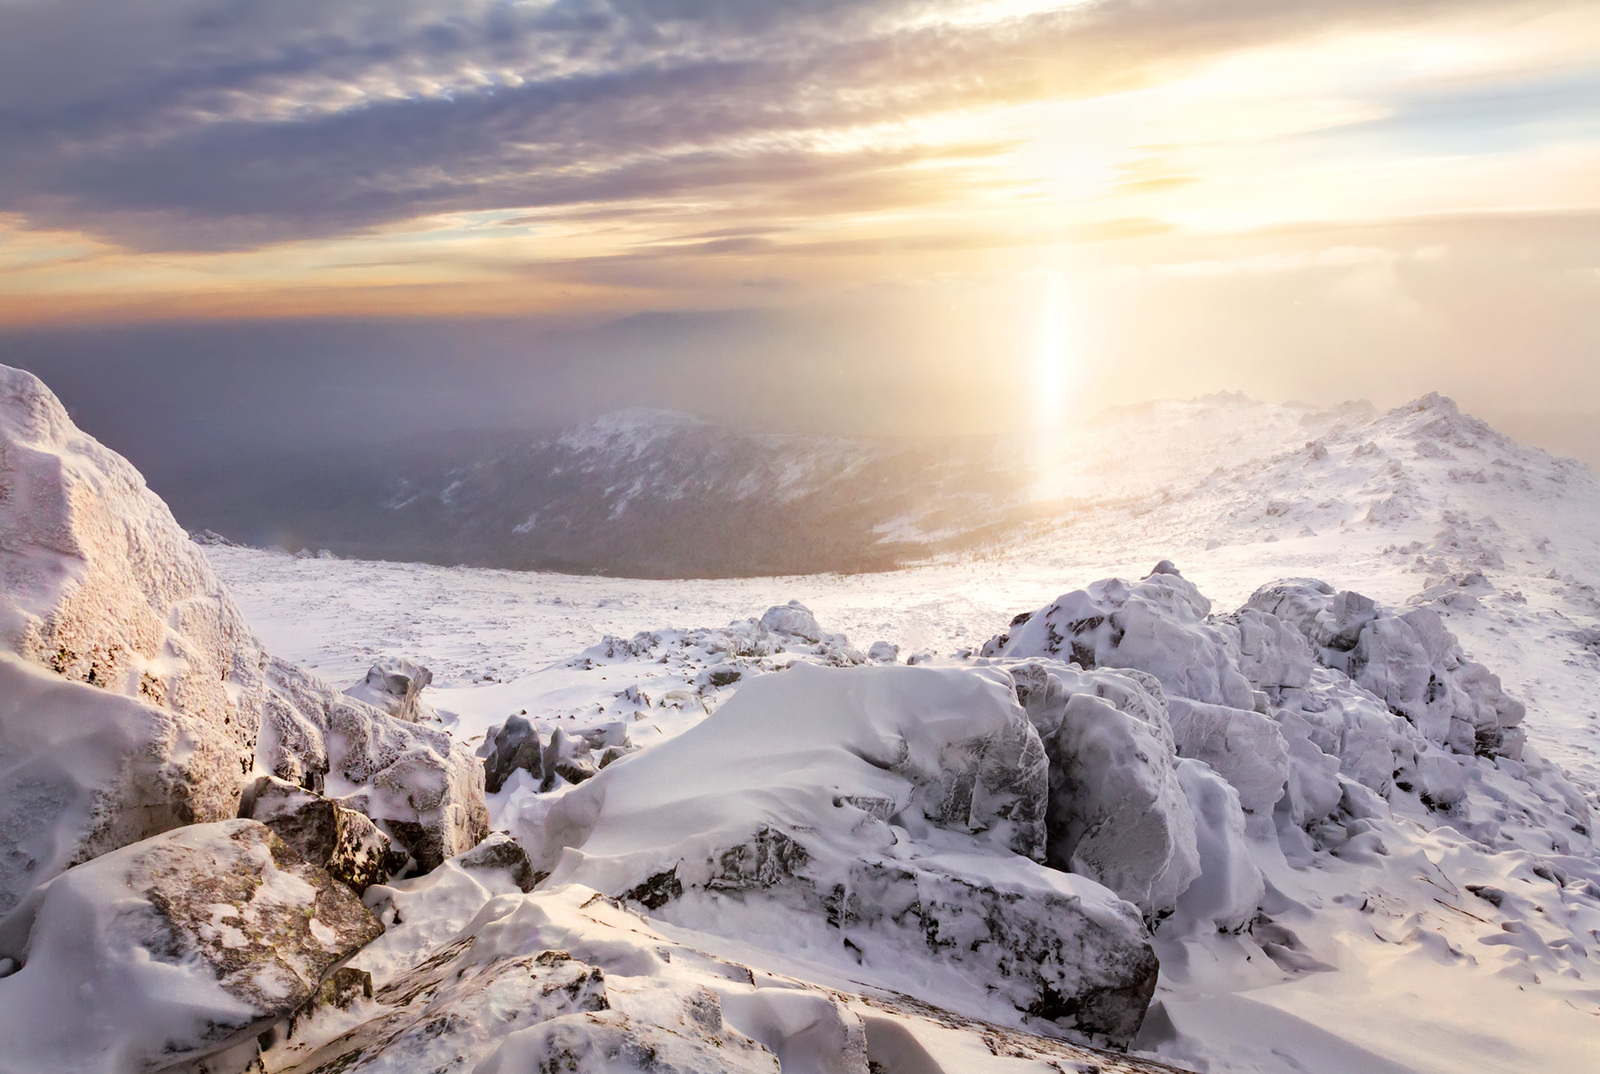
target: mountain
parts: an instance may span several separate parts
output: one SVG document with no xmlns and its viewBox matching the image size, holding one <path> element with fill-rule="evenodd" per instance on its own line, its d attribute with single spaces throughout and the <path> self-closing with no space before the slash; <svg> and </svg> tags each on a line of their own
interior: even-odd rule
<svg viewBox="0 0 1600 1074">
<path fill-rule="evenodd" d="M 1364 412 L 1360 405 L 1328 411 L 1261 404 L 1234 395 L 1126 408 L 1054 427 L 986 438 L 857 439 L 752 433 L 719 426 L 679 412 L 637 409 L 618 411 L 555 436 L 483 435 L 426 438 L 367 450 L 236 462 L 173 480 L 164 491 L 184 523 L 251 544 L 317 548 L 361 558 L 651 577 L 715 577 L 884 570 L 938 553 L 1001 543 L 1070 506 L 1111 502 L 1158 488 L 1187 488 L 1194 476 L 1228 460 L 1280 452 Z"/>
</svg>

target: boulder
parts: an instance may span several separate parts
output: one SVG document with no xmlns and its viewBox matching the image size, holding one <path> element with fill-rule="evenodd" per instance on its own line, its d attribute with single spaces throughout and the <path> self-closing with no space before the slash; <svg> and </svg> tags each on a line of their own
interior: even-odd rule
<svg viewBox="0 0 1600 1074">
<path fill-rule="evenodd" d="M 1195 819 L 1196 841 L 1200 874 L 1177 898 L 1174 919 L 1163 927 L 1163 936 L 1168 928 L 1179 930 L 1191 929 L 1201 936 L 1214 930 L 1239 932 L 1254 919 L 1265 890 L 1265 881 L 1250 852 L 1245 819 L 1236 790 L 1205 763 L 1184 758 L 1177 763 L 1177 775 Z"/>
<path fill-rule="evenodd" d="M 1046 868 L 1032 858 L 1044 856 L 1048 761 L 1042 742 L 1001 669 L 871 666 L 837 670 L 804 665 L 754 679 L 699 725 L 564 794 L 537 829 L 517 832 L 539 868 L 553 870 L 547 886 L 577 882 L 626 899 L 668 920 L 735 930 L 759 943 L 840 946 L 874 970 L 918 988 L 931 976 L 976 996 L 998 995 L 1026 1017 L 1096 1040 L 1125 1043 L 1138 1029 L 1158 968 L 1137 909 L 1091 879 Z M 775 913 L 788 925 L 777 935 L 765 924 Z"/>
<path fill-rule="evenodd" d="M 0 914 L 35 886 L 77 862 L 181 824 L 230 818 L 237 812 L 240 783 L 254 756 L 264 694 L 261 648 L 204 558 L 131 464 L 77 429 L 58 400 L 30 373 L 0 365 L 0 815 L 7 842 L 0 854 Z"/>
<path fill-rule="evenodd" d="M 394 717 L 408 722 L 435 721 L 438 715 L 420 700 L 421 692 L 433 681 L 430 669 L 412 661 L 398 658 L 384 658 L 373 665 L 362 682 L 346 690 L 345 694 L 381 710 Z"/>
<path fill-rule="evenodd" d="M 1246 606 L 1271 613 L 1297 628 L 1311 644 L 1318 662 L 1347 676 L 1417 728 L 1426 740 L 1458 753 L 1519 758 L 1525 736 L 1520 726 L 1525 709 L 1504 693 L 1499 679 L 1482 665 L 1467 659 L 1435 609 L 1414 608 L 1399 615 L 1354 592 L 1338 592 L 1323 582 L 1293 578 L 1260 588 Z"/>
<path fill-rule="evenodd" d="M 310 1001 L 333 969 L 384 930 L 350 890 L 295 853 L 265 825 L 249 819 L 183 827 L 110 852 L 59 875 L 0 922 L 0 949 L 22 961 L 21 970 L 0 980 L 0 1069 L 16 1071 L 68 1070 L 112 1074 L 162 1070 L 239 1048 Z"/>
<path fill-rule="evenodd" d="M 542 877 L 533 867 L 528 855 L 522 847 L 504 833 L 495 833 L 454 861 L 467 872 L 502 871 L 517 889 L 526 892 L 532 891 Z"/>
<path fill-rule="evenodd" d="M 991 639 L 980 651 L 984 657 L 1023 659 L 1045 657 L 1076 663 L 1084 668 L 1138 669 L 1156 677 L 1167 694 L 1249 710 L 1254 704 L 1252 683 L 1237 668 L 1224 633 L 1206 620 L 1211 604 L 1192 584 L 1175 573 L 1156 573 L 1135 584 L 1112 578 L 1064 595 L 1040 610 L 1016 616 L 1009 631 Z"/>
<path fill-rule="evenodd" d="M 543 749 L 541 763 L 544 774 L 540 789 L 548 791 L 555 788 L 559 779 L 571 784 L 579 784 L 595 775 L 598 770 L 592 758 L 592 751 L 588 742 L 580 736 L 568 733 L 564 728 L 556 728 Z"/>
<path fill-rule="evenodd" d="M 258 767 L 281 779 L 317 789 L 343 806 L 371 817 L 411 858 L 410 870 L 425 872 L 476 845 L 489 832 L 483 766 L 442 730 L 400 720 L 343 693 L 301 668 L 273 658 L 267 668 L 268 691 Z"/>
<path fill-rule="evenodd" d="M 485 788 L 488 793 L 498 793 L 516 770 L 528 771 L 536 784 L 542 782 L 544 774 L 542 764 L 542 745 L 538 730 L 525 718 L 514 714 L 501 726 L 491 729 L 480 752 L 484 755 Z"/>
<path fill-rule="evenodd" d="M 1086 672 L 1063 664 L 1035 661 L 1007 669 L 1034 726 L 1041 731 L 1049 764 L 1046 862 L 1054 867 L 1090 877 L 1138 907 L 1147 918 L 1165 914 L 1199 871 L 1193 817 L 1174 770 L 1174 745 L 1159 695 L 1152 697 L 1144 683 L 1125 674 L 1103 670 Z"/>
<path fill-rule="evenodd" d="M 785 605 L 774 606 L 768 609 L 759 620 L 759 625 L 764 631 L 797 639 L 814 644 L 819 643 L 825 636 L 812 612 L 797 600 L 791 600 Z"/>
<path fill-rule="evenodd" d="M 1289 774 L 1289 750 L 1277 721 L 1254 711 L 1193 701 L 1174 696 L 1167 701 L 1178 755 L 1204 761 L 1234 787 L 1245 812 L 1269 814 L 1282 796 Z"/>
<path fill-rule="evenodd" d="M 311 791 L 270 776 L 261 776 L 245 791 L 240 808 L 241 816 L 264 823 L 304 859 L 324 868 L 334 877 L 359 894 L 372 884 L 387 880 L 392 870 L 404 864 L 406 854 L 396 854 L 387 835 L 370 818 Z"/>
</svg>

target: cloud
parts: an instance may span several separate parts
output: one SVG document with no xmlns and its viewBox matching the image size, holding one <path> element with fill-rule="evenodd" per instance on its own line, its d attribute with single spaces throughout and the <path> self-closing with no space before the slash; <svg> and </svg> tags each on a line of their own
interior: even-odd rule
<svg viewBox="0 0 1600 1074">
<path fill-rule="evenodd" d="M 1143 84 L 1222 51 L 1348 26 L 1460 12 L 1471 4 L 1426 0 L 1397 8 L 1386 0 L 1341 0 L 1311 8 L 1268 0 L 1095 1 L 1016 18 L 970 19 L 972 3 L 904 0 L 558 0 L 554 3 L 278 0 L 80 0 L 0 5 L 0 211 L 20 214 L 37 227 L 77 227 L 140 249 L 240 249 L 286 240 L 346 234 L 431 214 L 672 199 L 740 187 L 751 201 L 797 200 L 790 184 L 833 176 L 816 210 L 843 188 L 917 201 L 920 187 L 902 176 L 898 195 L 878 181 L 895 161 L 908 162 L 905 124 L 928 115 L 1049 96 L 1094 94 Z"/>
</svg>

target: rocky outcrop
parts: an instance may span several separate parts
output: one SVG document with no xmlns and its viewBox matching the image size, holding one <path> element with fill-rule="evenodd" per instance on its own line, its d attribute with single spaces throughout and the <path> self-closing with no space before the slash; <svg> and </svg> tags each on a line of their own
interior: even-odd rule
<svg viewBox="0 0 1600 1074">
<path fill-rule="evenodd" d="M 362 682 L 346 690 L 345 694 L 381 710 L 395 718 L 409 722 L 434 721 L 438 715 L 420 700 L 421 692 L 432 682 L 432 674 L 429 669 L 412 661 L 400 658 L 385 658 L 373 665 Z"/>
<path fill-rule="evenodd" d="M 261 776 L 246 791 L 241 802 L 241 816 L 264 823 L 302 857 L 325 870 L 359 894 L 371 885 L 388 879 L 392 870 L 404 864 L 406 855 L 394 851 L 389 837 L 368 817 L 313 792 L 270 776 Z"/>
<path fill-rule="evenodd" d="M 1159 688 L 1119 672 L 1086 672 L 1055 661 L 1032 661 L 1007 669 L 1035 727 L 1039 728 L 1049 760 L 1046 862 L 1054 867 L 1093 878 L 1139 908 L 1148 918 L 1171 910 L 1178 896 L 1199 873 L 1194 818 L 1176 774 L 1172 731 L 1162 710 Z"/>
<path fill-rule="evenodd" d="M 0 980 L 0 1071 L 70 1070 L 111 1074 L 162 1070 L 242 1046 L 310 1001 L 336 965 L 382 933 L 383 927 L 352 893 L 320 867 L 305 861 L 264 825 L 247 819 L 184 827 L 119 849 L 61 874 L 0 922 L 0 951 L 21 961 L 21 970 Z"/>
<path fill-rule="evenodd" d="M 697 727 L 566 793 L 551 809 L 533 857 L 537 868 L 555 870 L 547 884 L 582 882 L 684 923 L 717 921 L 721 930 L 778 913 L 811 942 L 845 946 L 867 964 L 909 968 L 1004 999 L 1021 1015 L 1090 1039 L 1122 1044 L 1136 1032 L 1158 969 L 1138 910 L 1098 883 L 1044 867 L 1049 760 L 1038 733 L 1002 671 L 890 666 L 831 669 L 801 665 L 777 675 L 758 676 Z M 717 774 L 714 780 L 683 778 L 688 772 Z"/>
<path fill-rule="evenodd" d="M 66 867 L 176 825 L 234 817 L 242 778 L 253 761 L 264 693 L 262 650 L 202 555 L 129 463 L 74 427 L 59 401 L 31 374 L 0 365 L 0 819 L 8 838 L 0 856 L 0 913 Z"/>
<path fill-rule="evenodd" d="M 1446 630 L 1437 611 L 1426 607 L 1396 613 L 1357 593 L 1342 591 L 1316 580 L 1294 579 L 1263 587 L 1251 596 L 1248 607 L 1270 612 L 1297 628 L 1309 642 L 1319 663 L 1346 675 L 1416 727 L 1428 741 L 1459 753 L 1518 758 L 1526 735 L 1520 728 L 1525 706 L 1504 694 L 1499 679 L 1481 664 L 1466 659 L 1455 637 Z"/>
<path fill-rule="evenodd" d="M 274 659 L 267 668 L 268 691 L 258 764 L 277 778 L 316 790 L 377 822 L 396 843 L 411 855 L 410 870 L 425 872 L 474 846 L 488 833 L 488 812 L 484 800 L 484 772 L 481 763 L 453 741 L 446 731 L 399 720 L 337 690 L 299 667 Z"/>
</svg>

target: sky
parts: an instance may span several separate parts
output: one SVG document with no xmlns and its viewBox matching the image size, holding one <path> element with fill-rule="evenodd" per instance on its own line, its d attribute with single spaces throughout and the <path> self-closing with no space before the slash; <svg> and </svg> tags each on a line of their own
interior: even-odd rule
<svg viewBox="0 0 1600 1074">
<path fill-rule="evenodd" d="M 0 0 L 0 356 L 61 380 L 66 398 L 118 398 L 129 384 L 158 377 L 200 408 L 256 385 L 261 435 L 295 426 L 294 400 L 317 394 L 316 427 L 343 411 L 350 429 L 410 423 L 538 424 L 623 404 L 658 403 L 776 426 L 862 432 L 989 432 L 1142 398 L 1241 390 L 1263 398 L 1392 403 L 1435 389 L 1530 436 L 1583 428 L 1600 406 L 1600 5 L 1590 0 L 1089 0 L 340 0 Z"/>
</svg>

